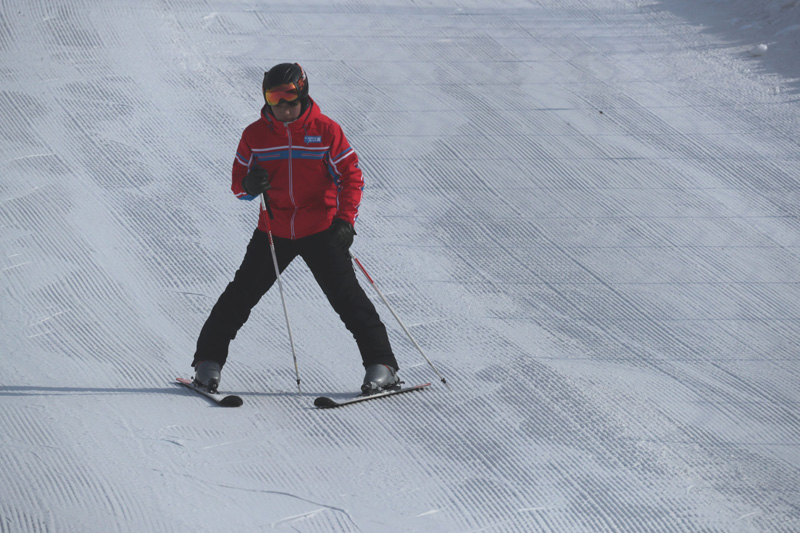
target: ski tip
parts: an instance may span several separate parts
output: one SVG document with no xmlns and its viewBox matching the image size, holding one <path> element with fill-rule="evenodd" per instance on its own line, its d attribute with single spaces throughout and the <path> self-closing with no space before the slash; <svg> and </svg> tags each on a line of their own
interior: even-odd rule
<svg viewBox="0 0 800 533">
<path fill-rule="evenodd" d="M 230 395 L 223 398 L 219 401 L 219 405 L 225 407 L 239 407 L 243 405 L 243 401 L 241 397 L 233 395 Z"/>
<path fill-rule="evenodd" d="M 314 402 L 314 405 L 319 408 L 332 408 L 338 405 L 335 401 L 327 397 L 317 397 Z"/>
</svg>

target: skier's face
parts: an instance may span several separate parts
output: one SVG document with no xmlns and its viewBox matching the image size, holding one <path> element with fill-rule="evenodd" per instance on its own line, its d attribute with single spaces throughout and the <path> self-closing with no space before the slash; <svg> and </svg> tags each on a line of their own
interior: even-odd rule
<svg viewBox="0 0 800 533">
<path fill-rule="evenodd" d="M 280 122 L 291 122 L 299 118 L 302 107 L 298 98 L 292 102 L 288 103 L 284 100 L 282 100 L 276 105 L 270 106 L 273 114 Z"/>
</svg>

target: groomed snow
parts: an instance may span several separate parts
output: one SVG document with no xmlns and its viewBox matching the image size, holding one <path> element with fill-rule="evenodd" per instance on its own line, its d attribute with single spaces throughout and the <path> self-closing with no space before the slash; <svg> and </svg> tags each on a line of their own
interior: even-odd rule
<svg viewBox="0 0 800 533">
<path fill-rule="evenodd" d="M 800 2 L 788 0 L 340 0 L 331 2 L 8 0 L 0 11 L 0 402 L 0 532 L 480 532 L 791 532 L 800 530 L 800 218 L 800 61 Z M 283 277 L 304 390 L 299 395 L 278 290 L 265 296 L 234 343 L 221 388 L 244 397 L 244 407 L 225 410 L 173 382 L 189 374 L 195 339 L 211 307 L 239 264 L 257 216 L 257 204 L 237 201 L 229 189 L 230 168 L 242 129 L 258 117 L 262 71 L 284 60 L 302 63 L 321 109 L 341 123 L 362 161 L 367 186 L 354 250 L 453 390 L 444 387 L 377 298 L 408 383 L 435 382 L 430 390 L 328 411 L 312 407 L 317 394 L 344 397 L 358 389 L 362 375 L 356 348 L 300 260 Z"/>
</svg>

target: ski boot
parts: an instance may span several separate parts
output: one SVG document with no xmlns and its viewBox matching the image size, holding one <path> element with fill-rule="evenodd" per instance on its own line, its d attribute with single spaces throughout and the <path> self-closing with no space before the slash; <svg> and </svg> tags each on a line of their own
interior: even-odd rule
<svg viewBox="0 0 800 533">
<path fill-rule="evenodd" d="M 195 372 L 194 383 L 205 388 L 210 392 L 214 393 L 216 392 L 220 381 L 221 365 L 214 361 L 200 361 L 195 367 Z"/>
<path fill-rule="evenodd" d="M 373 364 L 366 367 L 366 374 L 361 388 L 363 395 L 371 395 L 382 391 L 398 389 L 401 382 L 395 369 L 387 365 L 379 364 Z"/>
</svg>

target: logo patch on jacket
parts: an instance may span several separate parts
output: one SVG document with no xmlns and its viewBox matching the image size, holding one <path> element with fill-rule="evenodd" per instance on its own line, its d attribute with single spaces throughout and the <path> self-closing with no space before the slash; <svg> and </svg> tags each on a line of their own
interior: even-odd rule
<svg viewBox="0 0 800 533">
<path fill-rule="evenodd" d="M 307 135 L 306 137 L 305 135 L 305 144 L 312 144 L 317 143 L 317 144 L 322 142 L 322 137 L 320 136 L 311 136 Z"/>
</svg>

